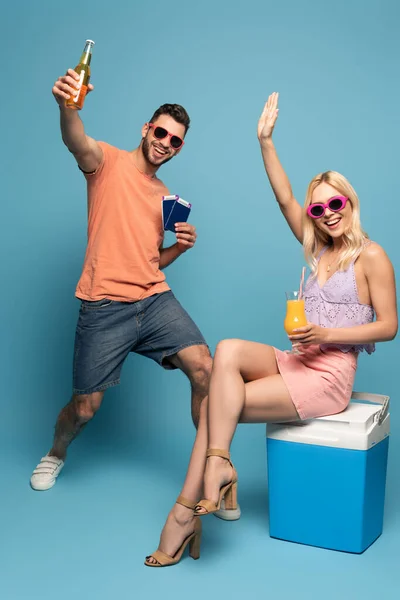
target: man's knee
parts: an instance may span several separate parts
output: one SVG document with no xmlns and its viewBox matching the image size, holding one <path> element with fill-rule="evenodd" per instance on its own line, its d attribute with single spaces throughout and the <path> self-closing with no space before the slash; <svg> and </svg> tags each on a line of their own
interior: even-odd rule
<svg viewBox="0 0 400 600">
<path fill-rule="evenodd" d="M 206 403 L 206 399 L 208 395 L 210 379 L 212 370 L 212 359 L 209 353 L 207 351 L 207 355 L 200 356 L 192 362 L 191 369 L 189 376 L 192 388 L 192 403 L 191 410 L 193 422 L 196 428 L 198 427 L 201 410 L 205 410 Z"/>
<path fill-rule="evenodd" d="M 208 394 L 209 384 L 212 368 L 212 359 L 207 345 L 199 345 L 186 348 L 171 358 L 171 362 L 178 368 L 184 372 L 190 381 L 192 389 L 192 405 L 191 409 L 193 421 L 197 429 L 200 415 L 200 408 L 202 401 Z"/>
<path fill-rule="evenodd" d="M 209 383 L 212 370 L 212 358 L 207 349 L 207 352 L 200 353 L 191 361 L 190 370 L 188 375 L 195 393 L 206 395 L 208 392 Z"/>
<path fill-rule="evenodd" d="M 83 423 L 87 422 L 92 419 L 100 407 L 104 394 L 103 390 L 102 392 L 96 392 L 89 394 L 84 394 L 74 395 L 72 400 L 75 410 L 76 415 L 79 422 Z"/>
</svg>

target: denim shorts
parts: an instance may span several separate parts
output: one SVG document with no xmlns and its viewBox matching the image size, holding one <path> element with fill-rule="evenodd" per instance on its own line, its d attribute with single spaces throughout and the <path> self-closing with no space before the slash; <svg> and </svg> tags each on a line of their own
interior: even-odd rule
<svg viewBox="0 0 400 600">
<path fill-rule="evenodd" d="M 76 330 L 73 367 L 73 394 L 87 394 L 103 390 L 119 384 L 122 365 L 129 353 L 133 352 L 151 358 L 166 369 L 177 368 L 167 359 L 185 348 L 196 345 L 207 345 L 200 331 L 170 290 L 135 302 L 120 302 L 107 299 L 96 301 L 82 301 Z"/>
</svg>

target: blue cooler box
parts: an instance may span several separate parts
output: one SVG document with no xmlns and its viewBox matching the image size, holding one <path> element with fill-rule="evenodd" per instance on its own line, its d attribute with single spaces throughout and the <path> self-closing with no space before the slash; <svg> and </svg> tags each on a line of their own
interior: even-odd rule
<svg viewBox="0 0 400 600">
<path fill-rule="evenodd" d="M 389 397 L 354 392 L 351 398 L 362 402 L 351 402 L 346 410 L 339 414 L 294 424 L 267 424 L 267 446 L 270 536 L 284 540 L 341 551 L 360 553 L 369 547 L 382 533 L 388 449 L 390 416 L 388 412 Z"/>
</svg>

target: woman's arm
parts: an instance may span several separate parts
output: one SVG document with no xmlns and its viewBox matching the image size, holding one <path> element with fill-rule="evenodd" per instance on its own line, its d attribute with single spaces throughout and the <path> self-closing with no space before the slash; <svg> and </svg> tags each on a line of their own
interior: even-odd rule
<svg viewBox="0 0 400 600">
<path fill-rule="evenodd" d="M 302 208 L 295 198 L 294 198 L 290 182 L 280 162 L 274 145 L 272 139 L 272 134 L 278 115 L 278 93 L 273 93 L 269 97 L 259 121 L 258 126 L 258 137 L 260 144 L 263 159 L 267 175 L 279 206 L 291 230 L 301 244 L 303 240 L 302 223 Z"/>
<path fill-rule="evenodd" d="M 362 264 L 367 280 L 371 302 L 376 314 L 376 321 L 369 324 L 347 328 L 329 329 L 329 343 L 360 344 L 388 341 L 392 340 L 396 336 L 398 328 L 398 322 L 396 292 L 394 270 L 391 262 L 382 247 L 377 244 L 371 244 L 366 247 L 359 258 Z"/>
<path fill-rule="evenodd" d="M 392 264 L 385 252 L 378 244 L 371 244 L 365 248 L 360 257 L 367 280 L 371 302 L 376 314 L 376 321 L 366 324 L 352 327 L 338 328 L 326 328 L 313 324 L 300 328 L 289 339 L 302 345 L 317 344 L 337 344 L 360 345 L 393 340 L 397 333 L 398 325 L 396 291 L 394 271 Z"/>
</svg>

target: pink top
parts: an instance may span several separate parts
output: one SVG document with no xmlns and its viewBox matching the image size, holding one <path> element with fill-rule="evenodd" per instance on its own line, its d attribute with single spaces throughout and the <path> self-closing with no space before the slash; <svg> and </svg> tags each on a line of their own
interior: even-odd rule
<svg viewBox="0 0 400 600">
<path fill-rule="evenodd" d="M 308 321 L 322 327 L 339 328 L 351 327 L 371 323 L 374 319 L 374 310 L 372 306 L 360 303 L 356 283 L 353 261 L 346 271 L 336 271 L 321 288 L 316 277 L 309 276 L 304 289 L 305 309 Z M 321 348 L 335 347 L 344 352 L 352 351 L 357 352 L 365 351 L 370 355 L 375 349 L 375 345 L 372 343 L 361 345 L 335 344 L 322 344 Z M 319 260 L 328 247 L 324 247 L 320 254 Z"/>
</svg>

